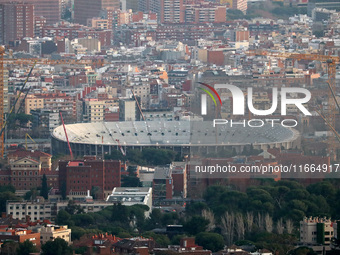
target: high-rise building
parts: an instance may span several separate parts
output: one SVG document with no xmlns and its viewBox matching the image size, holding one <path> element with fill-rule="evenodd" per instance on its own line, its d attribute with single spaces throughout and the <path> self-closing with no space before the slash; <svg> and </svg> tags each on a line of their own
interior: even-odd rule
<svg viewBox="0 0 340 255">
<path fill-rule="evenodd" d="M 161 23 L 180 23 L 184 22 L 185 10 L 183 3 L 183 0 L 161 0 L 160 13 Z"/>
<path fill-rule="evenodd" d="M 34 6 L 34 16 L 38 16 L 38 17 L 42 16 L 46 18 L 46 23 L 49 25 L 56 23 L 61 20 L 61 0 L 25 0 L 24 3 L 31 4 L 35 5 Z M 11 2 L 11 0 L 0 0 L 0 3 L 7 3 Z"/>
<path fill-rule="evenodd" d="M 34 4 L 34 15 L 37 16 L 42 16 L 46 18 L 46 24 L 50 25 L 58 22 L 62 19 L 61 18 L 62 0 L 25 0 L 25 2 L 28 2 Z"/>
<path fill-rule="evenodd" d="M 45 25 L 46 25 L 46 20 L 48 20 L 44 17 L 42 16 L 38 17 L 40 16 L 35 16 L 34 19 L 34 36 L 36 37 L 40 37 L 41 39 L 42 35 L 42 30 Z"/>
<path fill-rule="evenodd" d="M 157 13 L 158 17 L 160 17 L 161 8 L 161 4 L 159 3 L 162 1 L 156 0 L 139 0 L 138 3 L 138 10 L 144 13 L 152 12 L 153 13 Z"/>
<path fill-rule="evenodd" d="M 136 101 L 132 99 L 122 99 L 120 100 L 119 101 L 119 120 L 122 121 L 138 121 L 140 120 L 140 116 L 138 106 L 136 103 Z M 139 103 L 140 105 L 140 99 L 138 98 Z"/>
<path fill-rule="evenodd" d="M 92 19 L 94 17 L 100 17 L 100 15 L 101 11 L 110 8 L 114 8 L 115 10 L 119 10 L 120 8 L 120 1 L 118 0 L 74 0 L 74 21 L 77 23 L 86 25 L 88 19 Z"/>
<path fill-rule="evenodd" d="M 15 41 L 15 40 L 19 40 L 25 37 L 34 37 L 34 5 L 27 3 L 23 3 L 11 2 L 9 3 L 0 3 L 0 43 L 4 44 L 8 44 Z"/>
<path fill-rule="evenodd" d="M 127 10 L 131 9 L 134 13 L 139 11 L 139 0 L 125 0 L 125 2 L 126 10 Z M 124 10 L 123 8 L 122 10 Z"/>
</svg>

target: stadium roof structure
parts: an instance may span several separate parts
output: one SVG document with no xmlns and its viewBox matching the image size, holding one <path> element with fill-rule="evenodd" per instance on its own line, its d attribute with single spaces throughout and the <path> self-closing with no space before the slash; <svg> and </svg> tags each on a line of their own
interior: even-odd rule
<svg viewBox="0 0 340 255">
<path fill-rule="evenodd" d="M 217 125 L 213 128 L 212 121 L 139 121 L 131 122 L 128 121 L 124 122 L 108 122 L 86 123 L 70 124 L 66 126 L 68 137 L 71 144 L 113 145 L 117 146 L 118 142 L 123 146 L 206 146 L 260 144 L 274 144 L 293 141 L 297 139 L 300 134 L 295 129 L 284 127 L 278 124 L 272 125 L 268 123 L 261 127 L 253 127 L 238 125 L 231 127 L 227 125 Z M 52 133 L 53 138 L 61 141 L 66 142 L 65 134 L 62 126 L 58 126 Z"/>
</svg>

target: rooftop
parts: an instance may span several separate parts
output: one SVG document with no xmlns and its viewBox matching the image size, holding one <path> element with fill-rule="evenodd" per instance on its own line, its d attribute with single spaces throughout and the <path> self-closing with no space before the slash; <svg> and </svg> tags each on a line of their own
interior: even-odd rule
<svg viewBox="0 0 340 255">
<path fill-rule="evenodd" d="M 122 146 L 136 146 L 163 145 L 167 146 L 176 145 L 189 145 L 193 146 L 212 145 L 231 145 L 254 144 L 266 144 L 296 140 L 298 133 L 296 130 L 277 125 L 265 124 L 262 128 L 240 127 L 239 125 L 231 127 L 226 125 L 218 125 L 214 128 L 211 121 L 199 121 L 195 122 L 185 121 L 141 121 L 131 122 L 127 121 L 124 122 L 81 123 L 66 125 L 67 132 L 70 143 L 81 144 L 100 144 L 117 146 L 119 141 Z M 52 136 L 57 139 L 66 142 L 65 134 L 62 125 L 53 130 Z"/>
</svg>

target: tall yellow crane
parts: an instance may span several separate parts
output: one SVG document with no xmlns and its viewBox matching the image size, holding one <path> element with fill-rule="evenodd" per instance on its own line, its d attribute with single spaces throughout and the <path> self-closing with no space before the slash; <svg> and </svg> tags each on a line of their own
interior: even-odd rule
<svg viewBox="0 0 340 255">
<path fill-rule="evenodd" d="M 246 53 L 251 56 L 267 56 L 287 59 L 304 60 L 310 60 L 315 61 L 326 62 L 327 64 L 328 81 L 327 82 L 329 87 L 328 94 L 328 108 L 325 116 L 321 116 L 322 118 L 327 120 L 327 124 L 330 128 L 335 130 L 336 115 L 338 112 L 335 106 L 339 106 L 336 97 L 335 93 L 336 89 L 336 64 L 340 62 L 340 57 L 336 56 L 323 55 L 319 54 L 309 54 L 297 53 L 281 52 L 277 52 L 262 50 L 251 50 Z M 337 144 L 334 136 L 330 136 L 328 140 L 329 147 L 329 153 L 332 159 L 336 159 L 336 154 Z"/>
<path fill-rule="evenodd" d="M 25 149 L 28 150 L 27 141 L 28 139 L 26 138 L 28 138 L 33 142 L 36 144 L 35 140 L 27 133 L 25 135 Z"/>
<path fill-rule="evenodd" d="M 4 130 L 6 126 L 7 122 L 4 118 L 4 66 L 19 65 L 30 67 L 36 65 L 61 65 L 65 64 L 70 65 L 90 65 L 95 68 L 103 67 L 102 66 L 107 63 L 102 59 L 69 59 L 53 60 L 41 58 L 37 58 L 17 59 L 12 57 L 14 56 L 10 53 L 8 58 L 4 58 L 5 52 L 5 48 L 0 45 L 0 131 L 1 129 L 0 138 L 0 158 L 4 158 Z M 23 91 L 26 81 L 22 88 Z"/>
</svg>

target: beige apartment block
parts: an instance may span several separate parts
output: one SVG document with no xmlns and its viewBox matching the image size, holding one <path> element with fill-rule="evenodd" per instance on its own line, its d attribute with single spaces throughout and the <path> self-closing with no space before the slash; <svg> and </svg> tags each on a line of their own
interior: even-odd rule
<svg viewBox="0 0 340 255">
<path fill-rule="evenodd" d="M 305 217 L 301 222 L 300 220 L 300 242 L 301 242 L 307 245 L 317 245 L 315 244 L 324 245 L 330 245 L 331 241 L 331 240 L 334 236 L 334 233 L 333 224 L 331 220 L 326 218 L 320 218 L 316 217 L 314 218 L 310 217 L 310 218 Z"/>
<path fill-rule="evenodd" d="M 92 100 L 88 101 L 85 101 L 84 113 L 84 118 L 88 118 L 86 119 L 84 119 L 84 121 L 91 122 L 103 122 L 104 120 L 104 111 L 105 101 L 99 101 Z"/>
<path fill-rule="evenodd" d="M 71 243 L 71 230 L 70 228 L 69 230 L 67 225 L 60 226 L 56 225 L 47 225 L 46 227 L 42 226 L 40 230 L 41 242 L 42 244 L 48 241 L 52 241 L 58 238 L 64 239 L 66 242 Z"/>
<path fill-rule="evenodd" d="M 25 114 L 30 114 L 31 110 L 41 109 L 44 108 L 44 98 L 38 98 L 33 95 L 28 95 L 25 100 Z"/>
</svg>

